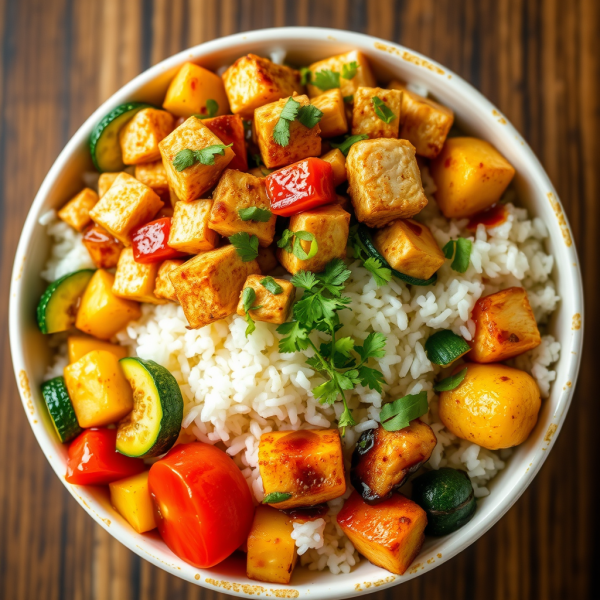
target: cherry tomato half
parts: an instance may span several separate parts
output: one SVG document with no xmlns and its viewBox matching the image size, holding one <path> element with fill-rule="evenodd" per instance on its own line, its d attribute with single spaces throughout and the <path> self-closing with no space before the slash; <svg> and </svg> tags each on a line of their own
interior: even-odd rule
<svg viewBox="0 0 600 600">
<path fill-rule="evenodd" d="M 147 264 L 183 256 L 185 255 L 168 246 L 168 242 L 171 226 L 171 217 L 164 217 L 145 224 L 133 230 L 131 237 L 134 259 L 137 262 Z"/>
<path fill-rule="evenodd" d="M 248 486 L 242 474 L 231 458 L 224 452 L 208 444 L 196 442 L 176 446 L 162 459 L 152 465 L 149 475 L 149 487 L 155 508 L 156 520 L 160 534 L 169 548 L 181 559 L 199 568 L 208 568 L 221 562 L 242 545 L 246 539 L 253 521 L 254 507 Z"/>
<path fill-rule="evenodd" d="M 248 171 L 248 165 L 243 122 L 239 115 L 224 115 L 204 120 L 201 122 L 212 131 L 221 141 L 225 145 L 233 144 L 232 149 L 235 155 L 227 167 L 229 169 L 236 169 L 242 171 Z"/>
</svg>

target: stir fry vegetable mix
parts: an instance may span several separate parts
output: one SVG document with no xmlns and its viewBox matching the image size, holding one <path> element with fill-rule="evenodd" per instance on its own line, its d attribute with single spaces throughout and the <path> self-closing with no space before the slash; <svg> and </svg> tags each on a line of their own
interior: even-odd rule
<svg viewBox="0 0 600 600">
<path fill-rule="evenodd" d="M 469 270 L 472 239 L 452 239 L 441 249 L 427 225 L 415 218 L 427 203 L 416 157 L 428 161 L 437 186 L 436 200 L 445 217 L 470 217 L 469 230 L 495 226 L 507 217 L 498 201 L 515 173 L 513 167 L 486 141 L 465 137 L 446 139 L 453 121 L 453 111 L 392 81 L 387 88 L 378 88 L 366 56 L 353 50 L 296 70 L 251 54 L 239 59 L 220 77 L 198 65 L 186 62 L 172 80 L 162 108 L 130 102 L 112 111 L 96 125 L 89 144 L 92 160 L 101 173 L 98 192 L 85 187 L 58 212 L 59 217 L 80 233 L 97 269 L 71 273 L 52 283 L 41 298 L 36 317 L 43 334 L 79 329 L 68 338 L 69 362 L 62 377 L 43 383 L 42 392 L 59 439 L 69 444 L 67 482 L 79 485 L 109 485 L 113 505 L 138 533 L 157 528 L 173 553 L 199 568 L 211 567 L 245 544 L 248 576 L 266 582 L 289 584 L 297 558 L 292 525 L 327 513 L 324 503 L 344 495 L 347 487 L 341 436 L 357 423 L 347 400 L 358 385 L 383 394 L 388 385 L 376 362 L 386 354 L 386 336 L 372 331 L 363 341 L 340 333 L 343 311 L 352 311 L 352 300 L 343 291 L 352 273 L 346 260 L 347 248 L 381 287 L 394 279 L 403 285 L 430 286 L 444 266 L 460 274 Z M 246 337 L 254 335 L 257 320 L 278 326 L 280 353 L 304 352 L 307 365 L 323 378 L 311 393 L 324 405 L 342 404 L 337 428 L 264 433 L 259 444 L 259 462 L 265 497 L 257 509 L 241 472 L 220 448 L 180 437 L 184 401 L 174 377 L 161 365 L 131 356 L 108 340 L 140 314 L 140 302 L 158 304 L 171 301 L 180 303 L 191 328 L 199 328 L 237 313 L 247 321 Z M 402 575 L 419 551 L 425 535 L 446 535 L 466 524 L 477 507 L 467 473 L 447 468 L 423 473 L 415 481 L 412 501 L 396 491 L 429 460 L 437 441 L 433 430 L 420 418 L 428 413 L 428 392 L 386 399 L 376 428 L 363 431 L 354 450 L 349 478 L 354 490 L 336 520 L 361 554 L 389 571 Z M 429 360 L 444 370 L 434 388 L 440 395 L 440 418 L 450 432 L 487 448 L 506 448 L 523 442 L 534 427 L 540 406 L 540 391 L 529 374 L 498 363 L 538 346 L 540 335 L 524 289 L 510 288 L 480 299 L 472 314 L 477 329 L 470 343 L 449 329 L 433 333 L 424 345 Z"/>
</svg>

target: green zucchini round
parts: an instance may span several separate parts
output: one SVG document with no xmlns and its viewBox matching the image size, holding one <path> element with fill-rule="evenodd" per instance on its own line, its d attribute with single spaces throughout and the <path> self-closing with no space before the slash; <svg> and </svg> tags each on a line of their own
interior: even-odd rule
<svg viewBox="0 0 600 600">
<path fill-rule="evenodd" d="M 443 366 L 447 366 L 471 350 L 469 344 L 460 336 L 449 330 L 441 330 L 430 336 L 425 343 L 425 350 L 428 358 L 432 363 Z"/>
<path fill-rule="evenodd" d="M 41 389 L 43 397 L 55 429 L 61 442 L 65 443 L 77 436 L 82 430 L 78 423 L 75 412 L 68 393 L 64 378 L 59 376 L 42 384 Z"/>
</svg>

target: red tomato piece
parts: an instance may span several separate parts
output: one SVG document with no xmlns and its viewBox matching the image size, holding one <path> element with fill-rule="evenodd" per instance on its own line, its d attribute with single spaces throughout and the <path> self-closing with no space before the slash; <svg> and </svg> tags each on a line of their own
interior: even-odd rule
<svg viewBox="0 0 600 600">
<path fill-rule="evenodd" d="M 238 115 L 225 115 L 203 120 L 203 123 L 226 145 L 233 143 L 232 149 L 235 154 L 235 156 L 228 165 L 227 168 L 243 171 L 248 171 L 247 154 L 245 142 L 245 134 L 242 118 Z"/>
<path fill-rule="evenodd" d="M 308 158 L 276 171 L 267 176 L 265 181 L 267 193 L 270 200 L 271 210 L 274 214 L 286 217 L 304 211 L 324 205 L 336 202 L 337 198 L 335 190 L 332 166 L 327 162 L 318 158 Z"/>
<path fill-rule="evenodd" d="M 116 451 L 116 443 L 117 429 L 95 428 L 86 430 L 77 437 L 69 446 L 66 480 L 70 483 L 80 485 L 104 485 L 139 473 L 145 470 L 145 465 L 142 460 L 125 456 Z"/>
<path fill-rule="evenodd" d="M 164 217 L 145 224 L 133 230 L 131 237 L 134 259 L 137 262 L 147 264 L 184 256 L 184 254 L 168 246 L 168 242 L 171 226 L 171 217 Z"/>
<path fill-rule="evenodd" d="M 179 558 L 199 568 L 212 567 L 225 559 L 246 541 L 254 516 L 254 504 L 247 484 L 241 472 L 230 457 L 220 449 L 205 443 L 195 442 L 176 446 L 162 459 L 152 465 L 149 475 L 149 490 L 154 503 L 156 520 L 160 534 L 167 545 Z"/>
</svg>

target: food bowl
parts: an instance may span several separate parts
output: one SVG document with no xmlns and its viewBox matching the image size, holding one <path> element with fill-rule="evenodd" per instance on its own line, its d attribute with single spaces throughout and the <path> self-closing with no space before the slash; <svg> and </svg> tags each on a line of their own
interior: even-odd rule
<svg viewBox="0 0 600 600">
<path fill-rule="evenodd" d="M 566 417 L 578 373 L 582 343 L 583 296 L 579 264 L 571 232 L 558 197 L 544 169 L 519 133 L 490 102 L 462 79 L 436 63 L 401 46 L 365 35 L 337 30 L 298 27 L 261 30 L 225 37 L 188 49 L 147 70 L 114 94 L 82 125 L 59 156 L 41 186 L 24 225 L 14 263 L 10 302 L 10 339 L 14 367 L 24 408 L 44 454 L 67 489 L 96 522 L 133 552 L 174 575 L 204 587 L 244 597 L 260 595 L 280 597 L 343 598 L 405 582 L 440 565 L 474 542 L 498 521 L 519 498 L 543 464 Z M 65 482 L 67 450 L 55 436 L 39 390 L 52 351 L 35 323 L 35 308 L 44 286 L 40 274 L 48 254 L 49 240 L 38 218 L 77 192 L 82 173 L 92 167 L 87 143 L 94 124 L 114 107 L 128 100 L 142 100 L 159 103 L 174 73 L 184 61 L 193 61 L 215 70 L 250 52 L 260 55 L 278 54 L 302 65 L 353 49 L 360 50 L 368 56 L 379 80 L 402 79 L 426 87 L 434 98 L 453 109 L 460 129 L 490 142 L 517 168 L 515 183 L 520 203 L 544 221 L 549 231 L 548 248 L 556 260 L 553 276 L 561 299 L 548 328 L 562 347 L 550 396 L 543 404 L 538 423 L 528 440 L 517 448 L 507 465 L 490 484 L 490 495 L 480 500 L 474 518 L 460 530 L 444 538 L 427 538 L 421 552 L 403 576 L 394 575 L 363 560 L 349 574 L 339 575 L 297 568 L 290 586 L 263 584 L 247 579 L 243 556 L 233 556 L 212 569 L 196 569 L 173 555 L 155 532 L 139 536 L 111 506 L 105 489 L 75 486 Z"/>
</svg>

